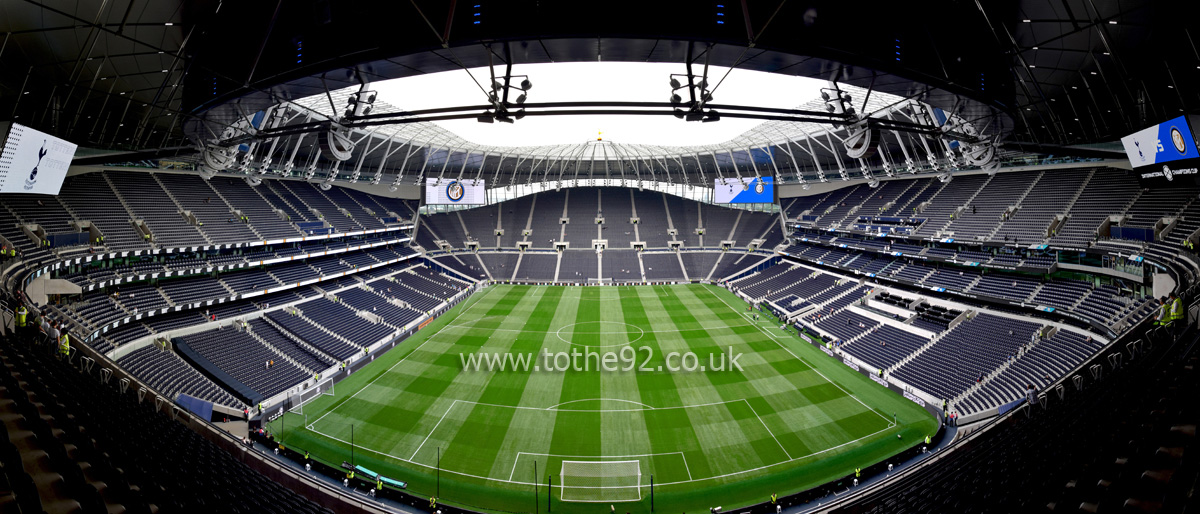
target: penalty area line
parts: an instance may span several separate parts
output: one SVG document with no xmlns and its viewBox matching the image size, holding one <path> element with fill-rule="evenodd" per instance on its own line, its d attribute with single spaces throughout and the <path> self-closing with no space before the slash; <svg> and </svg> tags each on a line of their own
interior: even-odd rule
<svg viewBox="0 0 1200 514">
<path fill-rule="evenodd" d="M 317 424 L 325 417 L 343 406 L 369 388 L 380 379 L 389 374 L 392 370 L 435 338 L 439 334 L 436 333 L 431 335 L 419 345 L 370 382 L 365 385 L 349 397 L 345 398 L 331 408 L 321 416 L 312 422 L 310 426 Z M 452 323 L 479 303 L 480 303 L 485 296 L 495 289 L 493 286 L 480 296 L 479 300 L 469 305 L 463 310 L 459 312 L 451 322 Z"/>
<path fill-rule="evenodd" d="M 810 362 L 794 353 L 791 349 L 787 347 L 760 326 L 755 326 L 758 330 L 772 339 L 778 346 L 786 351 L 798 360 L 802 362 L 824 379 L 863 406 L 877 415 L 886 422 L 890 422 L 885 415 L 863 402 L 830 379 Z M 723 303 L 728 307 L 736 312 L 740 312 L 715 293 L 708 287 L 703 288 Z M 713 288 L 718 286 L 709 286 Z"/>
</svg>

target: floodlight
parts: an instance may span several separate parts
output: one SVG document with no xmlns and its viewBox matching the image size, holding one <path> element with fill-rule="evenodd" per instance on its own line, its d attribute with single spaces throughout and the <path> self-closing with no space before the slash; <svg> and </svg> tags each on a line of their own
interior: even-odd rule
<svg viewBox="0 0 1200 514">
<path fill-rule="evenodd" d="M 686 112 L 678 108 L 674 110 L 674 116 L 677 118 L 682 119 L 686 118 L 685 117 Z"/>
<path fill-rule="evenodd" d="M 704 123 L 719 121 L 721 118 L 719 113 L 714 110 L 710 110 L 707 114 L 701 121 Z"/>
<path fill-rule="evenodd" d="M 670 80 L 670 86 L 674 89 L 678 89 L 682 87 L 681 83 L 675 78 L 673 76 Z"/>
<path fill-rule="evenodd" d="M 525 102 L 527 98 L 526 94 L 523 93 L 517 97 L 515 101 L 516 105 L 521 105 Z"/>
<path fill-rule="evenodd" d="M 514 113 L 513 117 L 518 120 L 522 119 L 525 115 L 525 111 L 524 109 L 520 109 Z"/>
<path fill-rule="evenodd" d="M 682 99 L 679 94 L 673 93 L 672 93 L 670 97 L 670 103 L 678 105 L 677 104 L 681 103 Z"/>
<path fill-rule="evenodd" d="M 490 111 L 486 111 L 477 117 L 477 121 L 481 123 L 494 123 L 495 119 Z"/>
<path fill-rule="evenodd" d="M 526 91 L 532 88 L 532 84 L 530 80 L 527 78 L 520 83 L 520 88 L 525 91 Z"/>
</svg>

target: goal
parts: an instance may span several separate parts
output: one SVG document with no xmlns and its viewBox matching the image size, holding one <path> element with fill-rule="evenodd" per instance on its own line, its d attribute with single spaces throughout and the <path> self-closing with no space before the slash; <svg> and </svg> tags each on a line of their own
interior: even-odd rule
<svg viewBox="0 0 1200 514">
<path fill-rule="evenodd" d="M 620 502 L 641 500 L 641 482 L 640 461 L 563 461 L 561 469 L 561 500 L 573 502 Z"/>
<path fill-rule="evenodd" d="M 290 398 L 291 408 L 288 410 L 293 413 L 303 415 L 303 406 L 322 396 L 334 396 L 334 381 L 330 378 L 326 378 L 321 380 L 314 386 L 308 389 L 293 394 Z"/>
</svg>

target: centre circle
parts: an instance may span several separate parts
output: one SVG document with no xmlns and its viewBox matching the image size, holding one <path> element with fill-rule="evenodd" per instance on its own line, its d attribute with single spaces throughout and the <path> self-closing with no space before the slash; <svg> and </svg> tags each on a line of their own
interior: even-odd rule
<svg viewBox="0 0 1200 514">
<path fill-rule="evenodd" d="M 633 343 L 644 337 L 645 332 L 642 328 L 628 323 L 611 321 L 585 321 L 562 326 L 554 333 L 560 340 L 572 345 L 599 348 L 625 346 Z M 588 335 L 610 335 L 623 334 L 630 335 L 637 334 L 627 342 L 616 344 L 607 344 L 585 345 L 568 340 L 564 336 L 563 331 L 567 331 L 571 334 Z"/>
</svg>

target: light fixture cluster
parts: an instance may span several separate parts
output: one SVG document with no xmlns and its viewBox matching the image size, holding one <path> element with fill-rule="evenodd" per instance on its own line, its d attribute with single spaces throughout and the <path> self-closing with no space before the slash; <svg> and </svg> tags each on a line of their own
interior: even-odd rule
<svg viewBox="0 0 1200 514">
<path fill-rule="evenodd" d="M 847 92 L 841 90 L 835 87 L 821 89 L 821 97 L 826 105 L 826 111 L 832 114 L 843 114 L 848 115 L 853 118 L 856 112 L 852 104 L 852 96 Z"/>
<path fill-rule="evenodd" d="M 673 107 L 675 117 L 688 121 L 715 122 L 721 119 L 720 113 L 714 109 L 705 109 L 705 104 L 712 101 L 712 94 L 706 76 L 698 76 L 690 74 L 671 74 L 670 83 L 672 90 L 669 100 Z M 686 89 L 689 96 L 688 100 L 685 102 L 679 91 Z M 688 82 L 682 83 L 678 77 L 682 77 Z"/>
<path fill-rule="evenodd" d="M 488 94 L 492 108 L 479 115 L 476 120 L 482 123 L 493 123 L 497 121 L 504 123 L 512 123 L 516 120 L 522 119 L 525 115 L 524 105 L 527 99 L 527 93 L 532 87 L 532 83 L 526 75 L 507 75 L 497 79 L 493 79 L 490 92 Z M 509 101 L 509 90 L 520 92 L 513 100 Z M 512 81 L 517 78 L 522 79 L 518 85 L 512 85 Z M 513 108 L 517 108 L 514 112 Z"/>
</svg>

